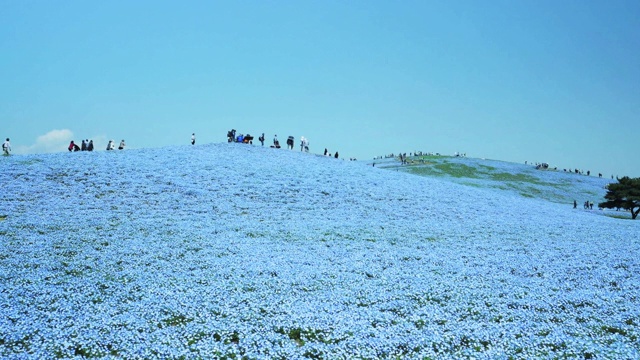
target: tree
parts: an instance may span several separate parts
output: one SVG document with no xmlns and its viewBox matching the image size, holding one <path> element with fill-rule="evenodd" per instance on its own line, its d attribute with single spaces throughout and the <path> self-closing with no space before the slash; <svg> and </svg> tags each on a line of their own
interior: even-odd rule
<svg viewBox="0 0 640 360">
<path fill-rule="evenodd" d="M 605 196 L 606 201 L 599 204 L 599 207 L 604 208 L 621 208 L 631 211 L 632 219 L 636 219 L 636 218 L 640 212 L 640 178 L 630 178 L 626 176 L 625 177 L 618 179 L 618 183 L 613 183 L 608 185 L 608 190 Z"/>
</svg>

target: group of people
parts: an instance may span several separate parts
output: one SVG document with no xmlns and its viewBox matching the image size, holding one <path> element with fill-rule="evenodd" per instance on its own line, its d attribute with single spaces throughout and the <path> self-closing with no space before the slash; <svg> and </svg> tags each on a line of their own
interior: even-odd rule
<svg viewBox="0 0 640 360">
<path fill-rule="evenodd" d="M 236 131 L 237 130 L 233 129 L 227 132 L 227 138 L 228 142 L 235 142 L 248 144 L 252 144 L 252 141 L 254 137 L 249 134 L 243 135 L 245 134 L 242 134 L 236 135 Z M 192 138 L 192 144 L 196 143 L 195 142 L 195 138 Z"/>
<path fill-rule="evenodd" d="M 106 150 L 114 150 L 115 148 L 115 143 L 113 140 L 109 140 Z M 121 140 L 121 141 L 118 147 L 119 150 L 123 150 L 125 148 L 125 144 L 126 145 L 124 140 Z"/>
<path fill-rule="evenodd" d="M 564 167 L 563 172 L 573 173 L 582 175 L 586 174 L 587 176 L 591 176 L 591 172 L 590 170 L 584 171 L 577 168 L 573 169 L 569 168 L 569 169 L 565 168 Z M 540 169 L 545 170 L 551 169 L 548 163 L 541 163 L 535 162 L 536 169 Z M 601 178 L 603 177 L 603 173 L 598 173 L 598 177 Z M 558 167 L 553 167 L 553 170 L 558 170 Z M 527 165 L 529 161 L 525 161 L 525 165 Z M 611 179 L 615 179 L 613 175 L 611 175 Z M 534 164 L 533 162 L 530 164 Z"/>
<path fill-rule="evenodd" d="M 78 146 L 72 139 L 70 142 L 68 149 L 69 152 L 76 151 L 93 151 L 94 149 L 94 145 L 93 140 L 87 140 L 82 140 L 81 146 Z"/>
<path fill-rule="evenodd" d="M 583 204 L 583 208 L 586 209 L 592 210 L 594 205 L 593 201 L 585 201 Z M 577 202 L 575 199 L 573 203 L 573 208 L 576 209 L 577 207 Z"/>
<path fill-rule="evenodd" d="M 69 152 L 84 151 L 94 151 L 94 145 L 93 140 L 88 140 L 82 140 L 80 147 L 71 139 L 68 149 Z M 115 150 L 115 142 L 110 139 L 107 145 L 106 150 Z M 118 147 L 119 150 L 123 150 L 125 148 L 126 144 L 124 140 L 122 140 Z"/>
<path fill-rule="evenodd" d="M 250 134 L 245 135 L 241 134 L 237 135 L 236 131 L 237 130 L 233 129 L 227 132 L 227 138 L 228 142 L 236 142 L 252 144 L 253 136 L 249 135 Z M 300 142 L 300 151 L 309 152 L 309 140 L 305 137 L 301 135 Z M 291 150 L 295 147 L 295 140 L 294 136 L 288 136 L 286 142 L 287 148 Z M 277 134 L 273 137 L 273 145 L 269 146 L 272 148 L 281 148 L 281 146 Z M 262 146 L 264 146 L 265 140 L 265 135 L 263 132 L 258 138 L 258 140 Z M 337 151 L 335 155 L 329 154 L 326 148 L 324 154 L 326 156 L 332 156 L 338 159 L 339 155 Z"/>
<path fill-rule="evenodd" d="M 332 154 L 328 152 L 328 150 L 326 147 L 324 151 L 324 156 L 332 157 Z M 339 159 L 339 154 L 337 151 L 334 156 L 333 154 L 333 157 L 337 159 L 338 157 Z"/>
<path fill-rule="evenodd" d="M 82 141 L 80 146 L 73 140 L 71 140 L 67 148 L 69 152 L 84 151 L 94 151 L 94 141 L 87 139 Z M 228 142 L 237 142 L 241 143 L 252 144 L 254 137 L 249 134 L 241 134 L 237 135 L 236 130 L 232 128 L 227 134 Z M 303 136 L 300 139 L 300 151 L 309 152 L 309 140 Z M 2 147 L 4 155 L 9 155 L 11 150 L 10 139 L 6 137 L 6 141 L 3 143 Z M 289 136 L 286 141 L 288 149 L 293 149 L 295 144 L 294 136 Z M 107 151 L 114 150 L 116 146 L 114 140 L 109 140 L 106 149 Z M 281 148 L 277 135 L 274 135 L 272 148 Z M 324 155 L 338 158 L 339 156 L 338 152 L 331 155 L 325 147 Z M 125 140 L 121 140 L 118 147 L 119 150 L 123 150 L 126 145 Z M 265 135 L 263 132 L 258 139 L 263 147 L 265 140 Z M 191 138 L 191 145 L 195 145 L 196 139 L 195 133 L 192 133 Z"/>
</svg>

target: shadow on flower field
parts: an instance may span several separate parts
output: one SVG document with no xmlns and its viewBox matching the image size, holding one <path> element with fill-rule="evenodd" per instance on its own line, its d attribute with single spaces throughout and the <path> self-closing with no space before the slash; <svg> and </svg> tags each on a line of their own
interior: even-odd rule
<svg viewBox="0 0 640 360">
<path fill-rule="evenodd" d="M 508 163 L 462 162 L 406 170 L 423 176 L 298 152 L 227 143 L 195 146 L 108 152 L 10 156 L 0 162 L 3 177 L 0 220 L 0 357 L 9 359 L 86 357 L 101 358 L 395 359 L 400 358 L 638 358 L 640 264 L 637 222 L 601 216 L 599 211 L 574 210 L 566 200 L 576 196 L 599 195 L 600 184 L 585 177 L 568 182 L 548 172 L 541 177 Z M 425 173 L 461 171 L 460 176 Z"/>
</svg>

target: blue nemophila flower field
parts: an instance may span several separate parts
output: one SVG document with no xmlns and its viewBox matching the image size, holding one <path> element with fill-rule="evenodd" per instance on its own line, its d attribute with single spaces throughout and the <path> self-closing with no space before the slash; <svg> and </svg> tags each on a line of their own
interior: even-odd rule
<svg viewBox="0 0 640 360">
<path fill-rule="evenodd" d="M 0 356 L 4 358 L 248 358 L 253 359 L 352 358 L 371 359 L 384 358 L 639 358 L 640 325 L 640 244 L 638 222 L 603 216 L 600 210 L 587 211 L 498 188 L 460 185 L 442 178 L 424 177 L 306 153 L 238 144 L 209 145 L 109 152 L 16 156 L 1 158 L 2 181 L 0 208 Z"/>
</svg>

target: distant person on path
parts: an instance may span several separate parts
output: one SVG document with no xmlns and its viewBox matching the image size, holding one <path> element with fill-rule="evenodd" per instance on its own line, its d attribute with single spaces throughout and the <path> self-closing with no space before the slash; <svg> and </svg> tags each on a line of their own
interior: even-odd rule
<svg viewBox="0 0 640 360">
<path fill-rule="evenodd" d="M 125 146 L 125 142 L 126 141 L 122 140 L 121 141 L 118 148 L 119 150 L 123 150 Z"/>
<path fill-rule="evenodd" d="M 573 203 L 573 208 L 576 209 L 577 207 L 577 202 L 575 199 Z"/>
<path fill-rule="evenodd" d="M 191 140 L 191 144 L 194 145 L 195 145 L 196 137 L 195 138 L 195 133 L 192 133 Z"/>
<path fill-rule="evenodd" d="M 94 147 L 93 140 L 90 140 L 87 146 L 87 151 L 93 151 Z"/>
<path fill-rule="evenodd" d="M 324 151 L 324 156 L 327 156 L 328 152 L 328 150 L 326 147 Z"/>
<path fill-rule="evenodd" d="M 264 133 L 262 133 L 262 134 L 259 138 L 259 140 L 261 144 L 261 146 L 264 146 L 264 139 L 265 141 Z"/>
<path fill-rule="evenodd" d="M 336 152 L 334 156 L 334 158 L 338 159 L 339 157 L 339 155 L 337 151 Z"/>
<path fill-rule="evenodd" d="M 2 146 L 3 154 L 7 156 L 9 155 L 11 150 L 10 139 L 8 138 L 6 138 L 6 140 L 3 144 Z"/>
</svg>

